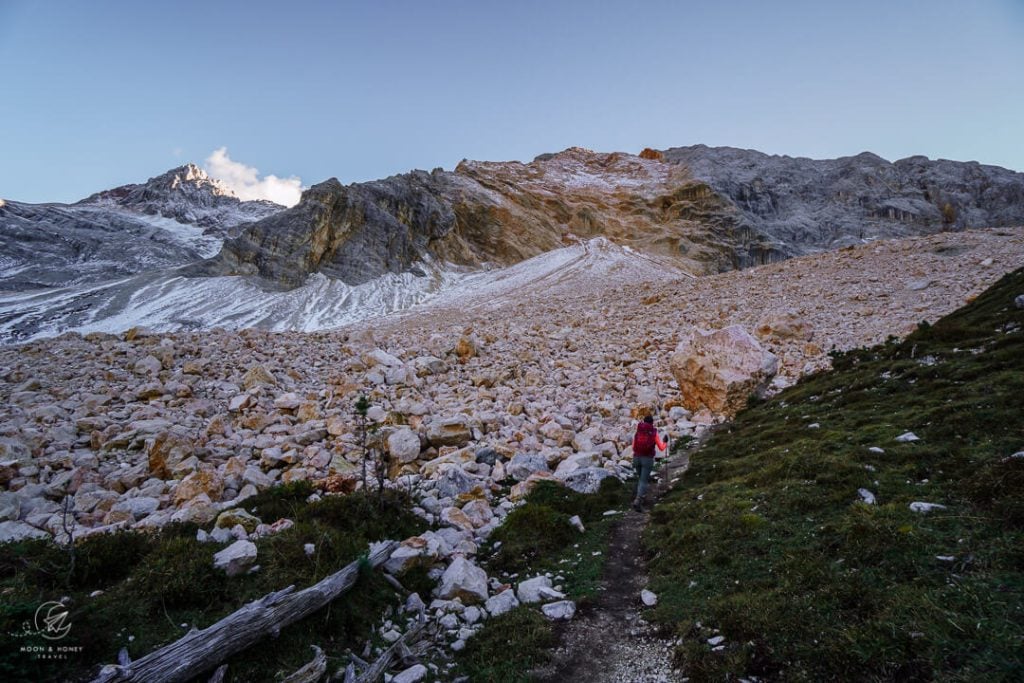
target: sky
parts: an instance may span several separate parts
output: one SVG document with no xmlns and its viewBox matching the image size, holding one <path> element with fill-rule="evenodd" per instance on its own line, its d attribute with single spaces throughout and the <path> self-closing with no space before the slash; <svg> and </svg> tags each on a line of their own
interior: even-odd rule
<svg viewBox="0 0 1024 683">
<path fill-rule="evenodd" d="M 915 154 L 993 164 L 1024 171 L 1024 0 L 862 0 L 857 3 L 795 0 L 647 1 L 501 0 L 368 0 L 364 2 L 213 2 L 0 0 L 0 198 L 33 202 L 77 200 L 99 190 L 144 180 L 189 161 L 205 167 L 242 192 L 292 201 L 301 188 L 335 176 L 345 184 L 418 169 L 453 168 L 461 159 L 524 160 L 572 146 L 628 152 L 701 143 L 756 149 L 767 153 L 827 159 L 870 151 L 892 160 Z"/>
</svg>

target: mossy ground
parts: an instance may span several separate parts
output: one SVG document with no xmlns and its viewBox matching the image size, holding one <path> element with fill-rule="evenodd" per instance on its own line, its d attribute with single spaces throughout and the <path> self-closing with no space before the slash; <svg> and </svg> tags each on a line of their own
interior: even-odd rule
<svg viewBox="0 0 1024 683">
<path fill-rule="evenodd" d="M 527 498 L 525 504 L 512 511 L 504 522 L 492 535 L 480 554 L 488 560 L 483 563 L 489 574 L 514 585 L 519 580 L 547 572 L 560 574 L 564 577 L 563 590 L 583 609 L 596 593 L 605 565 L 610 534 L 619 516 L 604 516 L 605 511 L 626 509 L 631 497 L 631 486 L 610 478 L 603 481 L 599 492 L 590 495 L 580 494 L 552 482 L 541 482 Z M 550 649 L 558 643 L 555 626 L 542 615 L 536 606 L 523 605 L 502 616 L 487 621 L 483 630 L 467 641 L 467 648 L 457 656 L 459 673 L 469 675 L 472 681 L 507 683 L 529 680 L 529 670 L 547 661 Z M 585 527 L 583 534 L 567 521 L 578 514 Z"/>
<path fill-rule="evenodd" d="M 1024 449 L 1024 311 L 1014 308 L 1014 297 L 1024 292 L 1024 270 L 1007 276 L 971 304 L 931 326 L 923 325 L 906 340 L 835 356 L 833 371 L 815 375 L 768 401 L 751 406 L 695 453 L 684 481 L 655 508 L 645 539 L 654 589 L 661 597 L 654 618 L 685 638 L 674 656 L 692 681 L 718 681 L 741 676 L 790 681 L 859 680 L 1023 680 L 1024 671 L 1024 458 L 1008 457 Z M 909 510 L 913 501 L 940 503 L 948 507 L 925 515 Z M 860 487 L 877 495 L 876 506 L 858 502 Z M 705 641 L 716 634 L 725 636 L 724 648 L 715 652 Z M 900 444 L 895 437 L 912 430 L 921 441 Z"/>
<path fill-rule="evenodd" d="M 315 583 L 366 553 L 370 541 L 405 537 L 423 531 L 423 523 L 408 512 L 407 502 L 397 497 L 386 499 L 383 508 L 361 494 L 343 497 L 331 496 L 312 504 L 304 502 L 312 491 L 305 483 L 272 489 L 246 502 L 244 506 L 269 522 L 284 516 L 295 521 L 293 528 L 258 542 L 260 572 L 230 579 L 212 567 L 212 557 L 223 546 L 195 541 L 196 526 L 171 525 L 156 533 L 124 532 L 87 538 L 77 544 L 75 570 L 69 575 L 67 553 L 51 542 L 32 541 L 0 546 L 0 632 L 17 633 L 42 602 L 70 597 L 72 630 L 60 645 L 81 646 L 83 650 L 58 661 L 37 661 L 20 650 L 27 645 L 47 645 L 37 637 L 0 639 L 0 680 L 73 680 L 86 678 L 95 664 L 114 662 L 121 646 L 135 659 L 182 636 L 193 625 L 203 629 L 251 600 L 293 584 L 299 589 Z M 229 660 L 227 681 L 271 681 L 279 671 L 292 672 L 311 657 L 310 644 L 320 645 L 330 657 L 338 657 L 344 648 L 360 645 L 386 606 L 396 601 L 395 593 L 377 573 L 367 572 L 342 600 L 281 631 L 281 635 Z M 315 544 L 315 553 L 308 557 L 302 548 L 307 543 Z M 87 597 L 95 590 L 105 591 L 96 598 Z"/>
</svg>

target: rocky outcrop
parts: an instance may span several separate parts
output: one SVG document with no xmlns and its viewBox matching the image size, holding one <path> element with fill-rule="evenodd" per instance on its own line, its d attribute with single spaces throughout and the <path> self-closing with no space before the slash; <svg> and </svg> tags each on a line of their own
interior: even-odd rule
<svg viewBox="0 0 1024 683">
<path fill-rule="evenodd" d="M 750 395 L 762 393 L 778 370 L 778 358 L 765 349 L 742 326 L 734 325 L 712 332 L 696 329 L 677 348 L 670 361 L 671 370 L 681 391 L 684 407 L 694 411 L 706 408 L 716 413 L 732 416 L 745 406 Z"/>
<path fill-rule="evenodd" d="M 1024 222 L 1024 174 L 994 166 L 915 156 L 891 162 L 869 152 L 828 161 L 768 155 L 752 150 L 698 145 L 663 150 L 665 161 L 682 166 L 736 210 L 732 225 L 737 238 L 737 267 L 757 265 L 823 249 L 837 248 L 876 238 L 929 234 L 942 230 L 1019 225 Z"/>
</svg>

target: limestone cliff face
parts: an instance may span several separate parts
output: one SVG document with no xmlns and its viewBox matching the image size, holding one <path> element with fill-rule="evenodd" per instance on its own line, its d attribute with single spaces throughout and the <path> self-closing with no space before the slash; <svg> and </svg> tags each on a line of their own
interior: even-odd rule
<svg viewBox="0 0 1024 683">
<path fill-rule="evenodd" d="M 1024 174 L 976 164 L 909 158 L 893 164 L 869 154 L 829 161 L 772 157 L 754 151 L 699 146 L 633 155 L 571 148 L 557 154 L 542 155 L 530 163 L 462 161 L 454 171 L 414 172 L 377 181 L 343 186 L 333 179 L 310 188 L 297 206 L 248 225 L 239 236 L 226 242 L 219 256 L 193 270 L 198 274 L 254 274 L 285 288 L 300 285 L 310 273 L 318 272 L 357 285 L 383 274 L 414 270 L 424 263 L 440 261 L 467 266 L 509 265 L 580 239 L 600 236 L 641 251 L 671 256 L 694 275 L 718 272 L 779 260 L 807 252 L 838 247 L 876 237 L 922 234 L 948 229 L 1024 223 Z"/>
<path fill-rule="evenodd" d="M 891 162 L 867 152 L 851 157 L 823 160 L 768 155 L 751 150 L 699 145 L 664 150 L 665 161 L 684 167 L 735 208 L 734 225 L 737 236 L 757 235 L 764 246 L 738 250 L 739 266 L 753 265 L 819 250 L 845 246 L 873 238 L 921 235 L 947 230 L 1018 225 L 1024 222 L 1024 174 L 975 162 L 958 162 L 917 156 Z"/>
<path fill-rule="evenodd" d="M 257 274 L 286 289 L 301 284 L 310 273 L 318 272 L 351 284 L 360 284 L 387 272 L 400 272 L 410 269 L 428 253 L 431 242 L 449 233 L 454 225 L 454 212 L 439 190 L 443 183 L 429 173 L 417 172 L 370 183 L 343 186 L 334 178 L 309 188 L 295 207 L 248 226 L 236 238 L 227 241 L 219 257 L 203 268 L 216 273 Z"/>
</svg>

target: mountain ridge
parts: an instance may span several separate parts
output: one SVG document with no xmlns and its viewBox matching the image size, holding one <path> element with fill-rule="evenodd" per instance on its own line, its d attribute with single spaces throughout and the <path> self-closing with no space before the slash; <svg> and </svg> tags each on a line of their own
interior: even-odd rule
<svg viewBox="0 0 1024 683">
<path fill-rule="evenodd" d="M 691 275 L 713 274 L 888 237 L 905 237 L 973 227 L 1024 224 L 1024 174 L 992 166 L 915 157 L 889 162 L 869 152 L 833 160 L 813 160 L 699 145 L 658 151 L 601 153 L 574 147 L 527 162 L 461 161 L 453 170 L 413 171 L 374 181 L 344 185 L 332 178 L 307 189 L 298 205 L 287 209 L 263 202 L 241 202 L 192 163 L 142 182 L 100 192 L 74 204 L 25 204 L 8 200 L 0 206 L 0 291 L 0 338 L 10 342 L 71 330 L 115 330 L 144 322 L 162 331 L 211 325 L 254 326 L 269 329 L 322 329 L 423 303 L 462 282 L 468 272 L 503 268 L 598 238 Z"/>
<path fill-rule="evenodd" d="M 382 274 L 412 268 L 416 261 L 438 259 L 472 267 L 487 263 L 509 265 L 560 245 L 575 237 L 606 237 L 635 248 L 674 256 L 694 275 L 726 271 L 878 238 L 928 234 L 942 230 L 1007 226 L 1024 222 L 1024 174 L 974 162 L 933 161 L 917 155 L 891 163 L 869 152 L 833 160 L 813 160 L 765 154 L 750 150 L 699 145 L 662 150 L 649 159 L 620 152 L 602 153 L 575 147 L 526 162 L 461 161 L 453 171 L 414 171 L 380 180 L 342 185 L 335 178 L 310 188 L 295 208 L 247 226 L 241 235 L 226 242 L 221 253 L 192 274 L 256 274 L 285 288 L 298 286 L 307 275 L 319 271 L 355 285 Z M 309 207 L 312 202 L 334 207 L 329 212 Z"/>
</svg>

